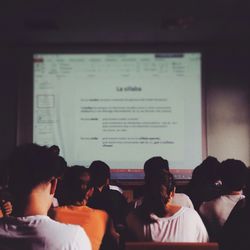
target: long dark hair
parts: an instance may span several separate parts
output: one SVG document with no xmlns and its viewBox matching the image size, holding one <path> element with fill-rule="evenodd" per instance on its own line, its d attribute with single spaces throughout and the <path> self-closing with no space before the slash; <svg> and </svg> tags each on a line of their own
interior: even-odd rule
<svg viewBox="0 0 250 250">
<path fill-rule="evenodd" d="M 142 205 L 137 209 L 137 213 L 143 222 L 144 223 L 150 223 L 154 221 L 154 219 L 152 219 L 150 215 L 153 213 L 159 217 L 163 217 L 167 214 L 166 205 L 169 201 L 171 192 L 174 191 L 175 185 L 174 178 L 172 174 L 168 171 L 164 169 L 163 169 L 159 171 L 158 171 L 145 180 L 145 192 Z"/>
</svg>

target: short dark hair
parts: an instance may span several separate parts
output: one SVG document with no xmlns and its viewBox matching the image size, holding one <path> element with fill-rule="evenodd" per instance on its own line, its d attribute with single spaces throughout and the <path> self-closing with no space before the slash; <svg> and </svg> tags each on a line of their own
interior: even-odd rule
<svg viewBox="0 0 250 250">
<path fill-rule="evenodd" d="M 213 184 L 217 181 L 221 179 L 221 167 L 220 169 L 221 164 L 218 160 L 218 159 L 212 156 L 208 156 L 200 165 L 195 168 L 192 174 L 192 183 L 204 185 L 205 184 Z"/>
<path fill-rule="evenodd" d="M 153 174 L 154 174 L 162 170 L 166 170 L 169 171 L 169 165 L 168 160 L 161 158 L 163 157 L 157 156 L 155 156 L 147 160 L 144 164 L 144 166 L 145 180 Z"/>
<path fill-rule="evenodd" d="M 25 144 L 17 147 L 11 155 L 8 162 L 9 172 L 9 189 L 11 193 L 15 196 L 26 196 L 31 192 L 33 188 L 40 184 L 49 180 L 54 177 L 56 178 L 62 175 L 66 162 L 53 153 L 48 147 L 44 146 L 40 146 L 36 144 Z"/>
<path fill-rule="evenodd" d="M 227 159 L 221 163 L 221 167 L 222 183 L 225 190 L 230 192 L 231 191 L 238 191 L 242 189 L 243 189 L 246 184 L 247 178 L 247 168 L 245 164 L 242 161 L 233 159 Z"/>
<path fill-rule="evenodd" d="M 76 203 L 77 202 L 82 202 L 84 198 L 89 187 L 88 183 L 82 179 L 80 177 L 84 174 L 89 174 L 89 172 L 87 168 L 83 166 L 78 165 L 74 165 L 74 166 L 68 168 L 68 169 L 64 177 L 63 183 L 66 190 L 65 190 L 67 195 L 65 196 L 68 196 L 65 202 L 66 205 L 71 205 Z M 83 184 L 85 187 L 85 189 L 83 189 Z"/>
<path fill-rule="evenodd" d="M 55 145 L 52 145 L 49 149 L 53 152 L 58 155 L 60 154 L 60 150 L 59 146 Z"/>
<path fill-rule="evenodd" d="M 91 180 L 91 185 L 94 187 L 100 187 L 104 185 L 105 185 L 107 180 L 110 179 L 110 169 L 108 165 L 104 162 L 99 160 L 97 161 L 93 161 L 89 167 L 90 174 Z"/>
</svg>

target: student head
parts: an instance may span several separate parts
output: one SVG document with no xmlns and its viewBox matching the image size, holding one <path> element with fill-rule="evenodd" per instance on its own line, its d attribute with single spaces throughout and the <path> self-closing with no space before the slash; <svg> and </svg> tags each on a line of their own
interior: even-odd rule
<svg viewBox="0 0 250 250">
<path fill-rule="evenodd" d="M 55 154 L 59 156 L 60 152 L 60 148 L 56 145 L 52 145 L 50 148 L 51 151 L 55 153 Z"/>
<path fill-rule="evenodd" d="M 66 202 L 66 205 L 82 204 L 87 197 L 87 194 L 90 189 L 89 183 L 90 179 L 90 177 L 89 172 L 87 168 L 83 166 L 82 166 L 77 165 L 73 166 L 68 169 L 63 181 L 64 182 L 66 183 L 66 187 L 65 187 L 67 192 L 68 198 Z"/>
<path fill-rule="evenodd" d="M 99 161 L 93 161 L 89 167 L 89 170 L 91 179 L 91 183 L 93 187 L 98 188 L 105 186 L 109 184 L 110 176 L 110 170 L 109 166 L 105 163 L 101 161 L 97 160 Z"/>
<path fill-rule="evenodd" d="M 221 179 L 221 172 L 220 163 L 217 159 L 217 158 L 210 156 L 208 156 L 201 164 L 194 169 L 192 176 L 192 183 L 200 185 L 209 184 L 213 185 L 214 184 L 219 180 Z"/>
<path fill-rule="evenodd" d="M 246 165 L 242 162 L 243 161 L 233 159 L 229 159 L 222 162 L 221 165 L 222 184 L 225 191 L 228 192 L 237 191 L 241 191 L 244 187 L 246 183 L 247 179 L 247 174 L 248 174 Z"/>
<path fill-rule="evenodd" d="M 157 172 L 154 173 L 150 176 L 149 176 L 145 185 L 145 192 L 143 202 L 141 208 L 141 212 L 144 222 L 149 222 L 153 220 L 150 218 L 150 214 L 155 214 L 159 217 L 164 217 L 166 213 L 166 206 L 169 201 L 173 197 L 175 188 L 175 184 L 173 175 L 168 171 L 166 169 L 162 169 Z"/>
<path fill-rule="evenodd" d="M 169 165 L 167 160 L 162 158 L 163 157 L 158 156 L 154 156 L 146 161 L 144 165 L 145 181 L 149 177 L 156 172 L 161 171 L 163 169 L 169 171 Z"/>
<path fill-rule="evenodd" d="M 30 204 L 34 201 L 41 202 L 40 206 L 44 211 L 48 210 L 51 205 L 52 201 L 55 191 L 57 182 L 57 178 L 62 174 L 63 168 L 63 163 L 58 156 L 51 152 L 51 150 L 45 146 L 41 146 L 34 144 L 26 144 L 16 148 L 10 157 L 9 162 L 9 189 L 14 198 L 14 207 L 18 209 L 24 210 L 29 205 L 33 206 L 35 204 Z"/>
</svg>

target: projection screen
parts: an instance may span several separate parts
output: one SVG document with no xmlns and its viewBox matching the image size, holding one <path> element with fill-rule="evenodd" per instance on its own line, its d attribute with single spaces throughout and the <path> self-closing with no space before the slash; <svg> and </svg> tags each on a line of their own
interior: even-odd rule
<svg viewBox="0 0 250 250">
<path fill-rule="evenodd" d="M 33 142 L 50 146 L 55 144 L 60 147 L 61 154 L 67 161 L 69 165 L 82 164 L 87 166 L 94 160 L 106 161 L 113 170 L 130 171 L 143 168 L 144 161 L 153 156 L 161 156 L 167 159 L 172 170 L 189 170 L 201 163 L 203 147 L 202 140 L 202 95 L 201 72 L 201 53 L 96 53 L 52 54 L 34 54 L 33 59 L 34 76 L 33 81 Z"/>
</svg>

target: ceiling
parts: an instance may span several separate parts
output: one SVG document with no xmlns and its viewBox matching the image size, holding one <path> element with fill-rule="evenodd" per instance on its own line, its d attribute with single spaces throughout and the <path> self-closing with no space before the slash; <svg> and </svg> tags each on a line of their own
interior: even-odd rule
<svg viewBox="0 0 250 250">
<path fill-rule="evenodd" d="M 162 1 L 120 0 L 113 1 L 109 0 L 98 1 L 94 0 L 83 1 L 43 0 L 42 1 L 28 0 L 23 1 L 17 0 L 9 0 L 1 2 L 0 15 L 1 43 L 30 43 L 85 43 L 112 42 L 119 43 L 123 42 L 134 43 L 146 42 L 153 43 L 185 43 L 218 42 L 224 43 L 233 42 L 250 42 L 250 0 L 166 0 Z"/>
</svg>

